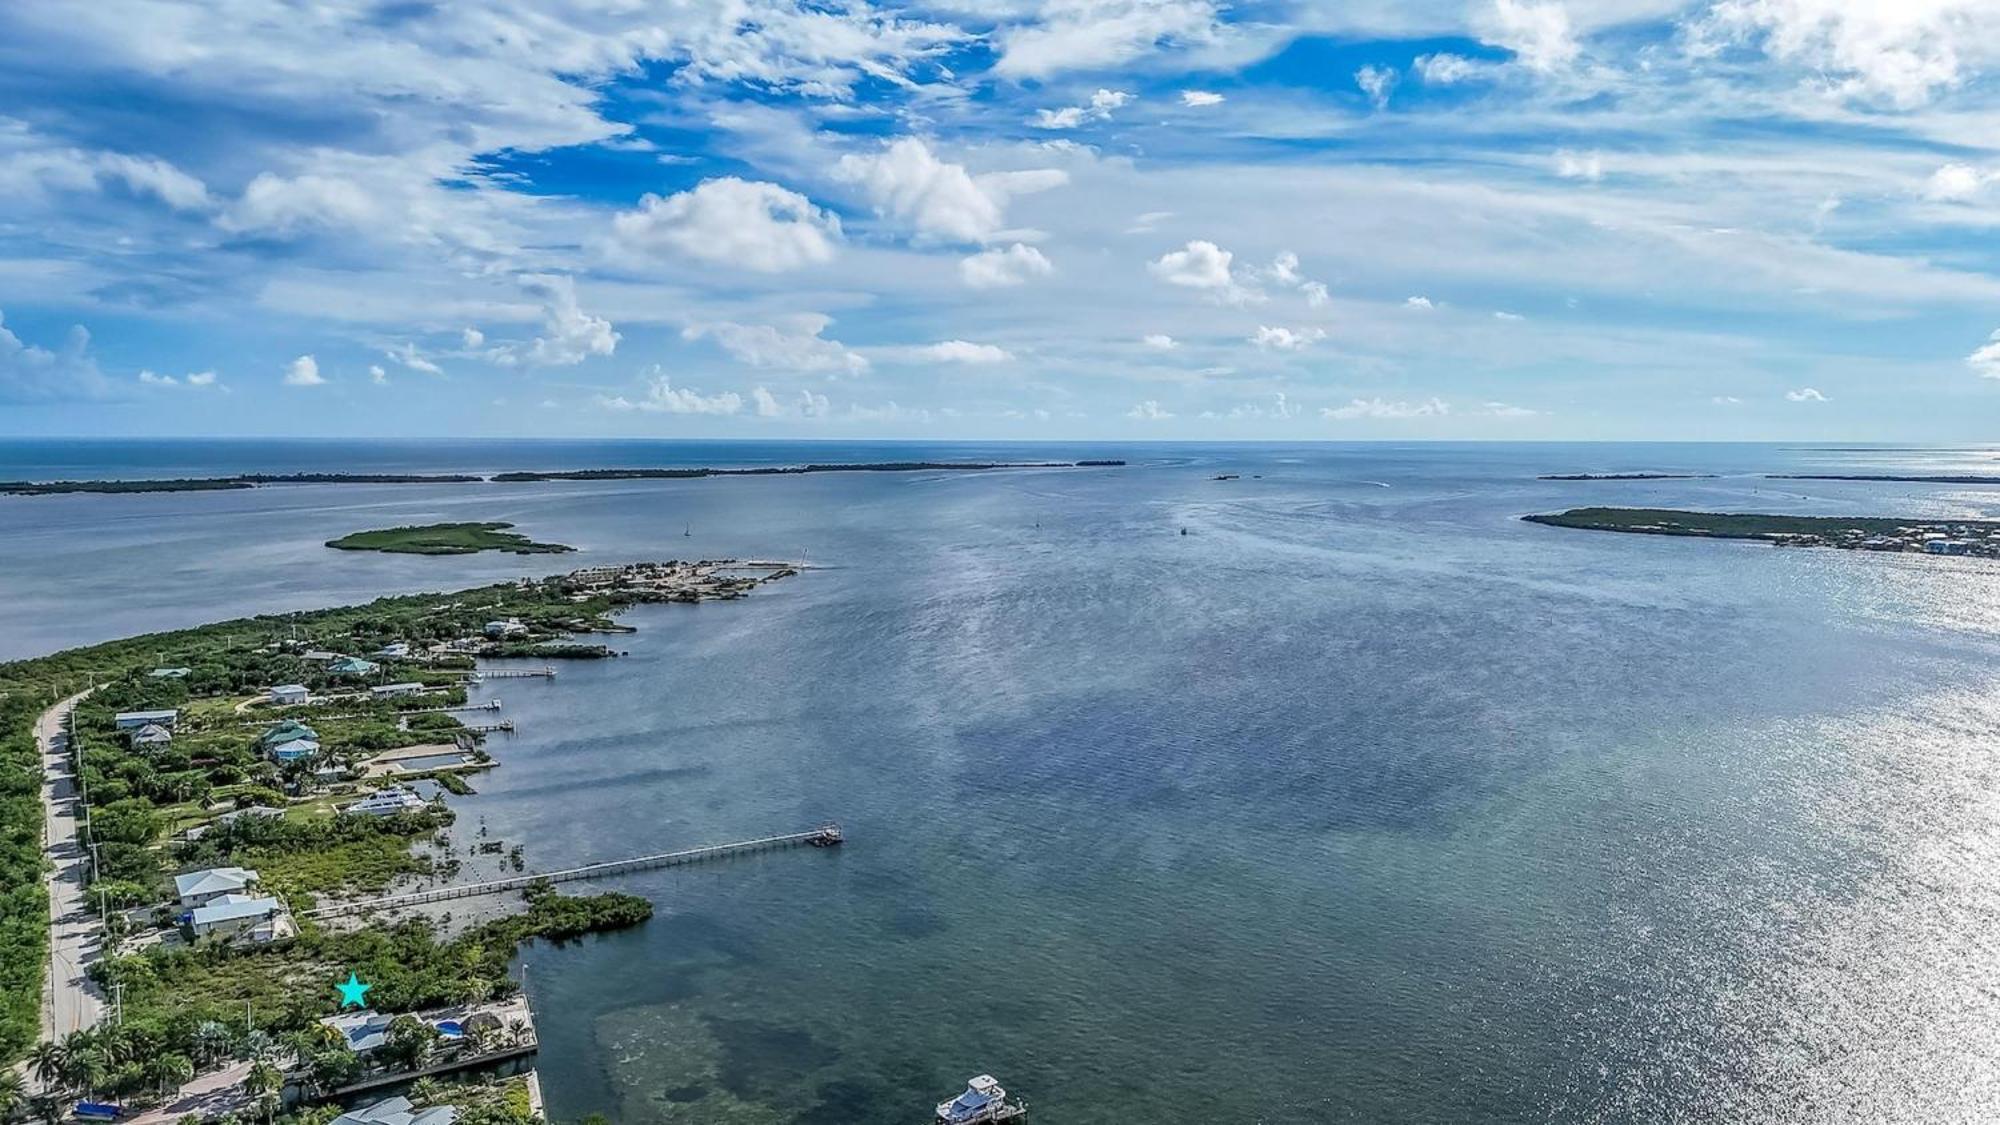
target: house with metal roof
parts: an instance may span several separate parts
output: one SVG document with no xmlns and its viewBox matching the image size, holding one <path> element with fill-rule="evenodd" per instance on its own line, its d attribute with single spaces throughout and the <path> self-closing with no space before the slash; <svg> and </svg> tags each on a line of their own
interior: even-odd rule
<svg viewBox="0 0 2000 1125">
<path fill-rule="evenodd" d="M 296 738 L 268 747 L 267 754 L 271 759 L 281 765 L 286 765 L 315 757 L 320 753 L 321 747 L 319 742 L 312 738 Z"/>
<path fill-rule="evenodd" d="M 398 1096 L 389 1098 L 366 1107 L 351 1110 L 334 1119 L 331 1125 L 451 1125 L 456 1120 L 457 1108 L 448 1104 L 418 1111 L 407 1098 Z"/>
<path fill-rule="evenodd" d="M 114 718 L 115 726 L 121 730 L 134 730 L 149 725 L 159 725 L 170 730 L 174 728 L 178 718 L 178 709 L 159 709 L 122 712 L 116 714 Z"/>
<path fill-rule="evenodd" d="M 269 702 L 276 705 L 295 705 L 307 703 L 310 697 L 309 689 L 301 684 L 286 684 L 272 687 L 266 690 Z"/>
<path fill-rule="evenodd" d="M 188 914 L 189 929 L 197 940 L 205 938 L 242 939 L 262 943 L 292 936 L 296 931 L 282 903 L 274 897 L 260 897 L 241 894 L 224 894 Z"/>
<path fill-rule="evenodd" d="M 173 736 L 169 729 L 156 723 L 151 723 L 130 732 L 129 739 L 130 745 L 135 749 L 164 747 L 171 744 Z"/>
<path fill-rule="evenodd" d="M 191 669 L 187 667 L 159 667 L 148 672 L 148 677 L 156 679 L 186 679 L 191 673 Z"/>
<path fill-rule="evenodd" d="M 371 696 L 376 699 L 383 699 L 419 695 L 426 690 L 424 684 L 416 682 L 405 682 L 370 687 Z"/>
<path fill-rule="evenodd" d="M 258 881 L 258 873 L 253 870 L 232 866 L 194 871 L 175 876 L 174 881 L 176 894 L 181 906 L 185 908 L 200 907 L 224 895 L 240 894 Z"/>
<path fill-rule="evenodd" d="M 330 674 L 349 676 L 367 676 L 379 671 L 380 665 L 375 662 L 352 656 L 341 656 L 330 662 L 327 669 Z"/>
</svg>

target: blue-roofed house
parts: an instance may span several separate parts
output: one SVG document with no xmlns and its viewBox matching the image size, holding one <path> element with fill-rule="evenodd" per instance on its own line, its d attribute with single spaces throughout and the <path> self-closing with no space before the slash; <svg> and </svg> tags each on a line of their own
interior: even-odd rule
<svg viewBox="0 0 2000 1125">
<path fill-rule="evenodd" d="M 321 745 L 316 739 L 300 737 L 269 746 L 267 753 L 271 760 L 281 765 L 287 765 L 319 756 Z"/>
<path fill-rule="evenodd" d="M 348 676 L 367 676 L 379 671 L 380 665 L 374 662 L 351 656 L 341 656 L 330 662 L 327 669 L 330 674 Z"/>
<path fill-rule="evenodd" d="M 340 1032 L 350 1049 L 358 1055 L 365 1056 L 382 1046 L 387 1041 L 387 1034 L 394 1016 L 367 1009 L 319 1018 L 319 1022 Z"/>
</svg>

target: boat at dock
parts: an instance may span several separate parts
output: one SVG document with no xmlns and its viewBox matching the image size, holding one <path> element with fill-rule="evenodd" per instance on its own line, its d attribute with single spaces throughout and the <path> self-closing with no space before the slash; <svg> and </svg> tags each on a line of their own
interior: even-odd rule
<svg viewBox="0 0 2000 1125">
<path fill-rule="evenodd" d="M 1027 1111 L 1024 1103 L 1017 1099 L 1010 1101 L 1005 1091 L 992 1076 L 982 1074 L 971 1079 L 965 1092 L 937 1106 L 933 1125 L 979 1125 L 983 1123 L 1005 1121 L 1024 1117 Z"/>
</svg>

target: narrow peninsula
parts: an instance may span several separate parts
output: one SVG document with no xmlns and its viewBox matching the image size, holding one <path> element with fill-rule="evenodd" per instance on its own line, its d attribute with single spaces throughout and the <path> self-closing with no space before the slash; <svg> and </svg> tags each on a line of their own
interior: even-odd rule
<svg viewBox="0 0 2000 1125">
<path fill-rule="evenodd" d="M 356 1096 L 425 1077 L 522 1070 L 539 1047 L 533 1012 L 508 966 L 520 944 L 643 924 L 653 904 L 629 893 L 563 894 L 553 884 L 595 876 L 597 868 L 536 872 L 529 841 L 505 841 L 457 821 L 451 799 L 473 791 L 467 777 L 502 765 L 485 745 L 485 731 L 512 729 L 496 698 L 468 698 L 484 677 L 555 676 L 555 668 L 480 667 L 480 657 L 584 658 L 608 654 L 579 636 L 632 631 L 613 619 L 631 605 L 731 600 L 799 571 L 786 563 L 703 561 L 630 564 L 318 611 L 260 616 L 120 640 L 0 665 L 0 999 L 0 1066 L 33 1056 L 57 1116 L 68 1102 L 111 1106 L 106 1117 L 152 1110 L 152 1120 L 273 1120 L 281 1088 L 297 1121 L 327 1121 Z M 532 1077 L 452 1087 L 451 1102 L 494 1101 L 473 1119 L 485 1125 L 530 1125 Z M 650 823 L 629 842 L 654 853 L 696 844 Z M 824 847 L 839 842 L 836 829 L 780 837 Z M 761 824 L 744 828 L 760 848 L 773 838 Z M 450 893 L 453 911 L 420 904 Z M 669 852 L 666 860 L 742 847 Z"/>
<path fill-rule="evenodd" d="M 490 550 L 518 554 L 552 554 L 572 552 L 575 548 L 564 544 L 538 542 L 511 530 L 515 525 L 505 522 L 466 522 L 408 526 L 352 533 L 326 542 L 326 547 L 343 550 L 429 555 L 468 555 Z"/>
<path fill-rule="evenodd" d="M 1526 515 L 1523 520 L 1552 526 L 1627 533 L 1762 541 L 1784 547 L 1809 547 L 1987 557 L 2000 557 L 2000 521 L 1863 517 L 1828 517 L 1632 508 L 1586 507 L 1555 513 Z"/>
</svg>

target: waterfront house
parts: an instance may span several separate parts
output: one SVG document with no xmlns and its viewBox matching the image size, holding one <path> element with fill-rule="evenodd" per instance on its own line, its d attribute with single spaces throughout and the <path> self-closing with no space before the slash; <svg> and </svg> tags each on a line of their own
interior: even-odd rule
<svg viewBox="0 0 2000 1125">
<path fill-rule="evenodd" d="M 307 688 L 300 684 L 287 684 L 270 687 L 267 692 L 269 702 L 276 705 L 296 705 L 308 703 L 310 694 Z"/>
<path fill-rule="evenodd" d="M 448 1105 L 437 1106 L 423 1110 L 416 1110 L 413 1103 L 406 1098 L 397 1096 L 343 1114 L 332 1121 L 331 1125 L 452 1125 L 458 1115 L 456 1107 Z"/>
<path fill-rule="evenodd" d="M 187 667 L 162 667 L 151 670 L 148 674 L 149 678 L 160 679 L 186 679 L 191 673 L 191 669 Z"/>
<path fill-rule="evenodd" d="M 337 658 L 338 654 L 330 651 L 322 650 L 308 650 L 301 654 L 300 659 L 311 662 L 322 663 L 329 662 Z"/>
<path fill-rule="evenodd" d="M 375 656 L 387 659 L 404 659 L 410 655 L 410 644 L 403 642 L 395 642 L 384 646 L 376 651 Z"/>
<path fill-rule="evenodd" d="M 425 690 L 425 685 L 417 682 L 397 683 L 370 687 L 371 696 L 376 699 L 385 699 L 421 695 Z"/>
<path fill-rule="evenodd" d="M 175 876 L 175 890 L 181 907 L 190 909 L 201 907 L 225 895 L 240 894 L 258 882 L 258 872 L 234 866 L 194 871 Z"/>
<path fill-rule="evenodd" d="M 302 737 L 289 740 L 269 747 L 267 753 L 269 758 L 280 765 L 286 765 L 315 757 L 320 753 L 320 743 L 315 739 Z"/>
<path fill-rule="evenodd" d="M 366 1056 L 384 1045 L 393 1016 L 367 1009 L 319 1018 L 318 1022 L 339 1032 L 349 1048 L 358 1056 Z"/>
<path fill-rule="evenodd" d="M 131 731 L 150 725 L 157 725 L 171 730 L 175 727 L 178 717 L 178 709 L 161 709 L 123 712 L 117 713 L 113 719 L 117 729 Z"/>
<path fill-rule="evenodd" d="M 380 664 L 353 656 L 341 656 L 330 662 L 327 669 L 330 674 L 345 676 L 368 676 L 380 670 Z"/>
<path fill-rule="evenodd" d="M 172 732 L 165 727 L 155 723 L 150 723 L 130 732 L 129 741 L 133 749 L 159 749 L 172 743 Z"/>
<path fill-rule="evenodd" d="M 364 799 L 342 809 L 342 813 L 379 816 L 390 816 L 402 813 L 422 811 L 428 806 L 413 790 L 399 786 L 392 786 L 377 791 Z"/>
<path fill-rule="evenodd" d="M 240 939 L 259 944 L 293 936 L 297 931 L 279 899 L 238 894 L 224 894 L 188 914 L 188 927 L 195 939 L 214 938 L 228 940 Z"/>
<path fill-rule="evenodd" d="M 1924 543 L 1925 552 L 1942 555 L 1960 555 L 1969 554 L 1975 545 L 1970 541 L 1959 539 L 1929 538 Z"/>
<path fill-rule="evenodd" d="M 184 835 L 187 840 L 199 840 L 211 827 L 226 826 L 245 819 L 264 819 L 284 817 L 284 810 L 267 806 L 251 806 L 245 808 L 233 810 L 215 817 L 209 824 L 197 826 L 189 829 Z"/>
<path fill-rule="evenodd" d="M 516 619 L 511 619 L 490 621 L 483 626 L 483 634 L 489 638 L 500 639 L 523 636 L 529 632 L 528 627 Z"/>
</svg>

